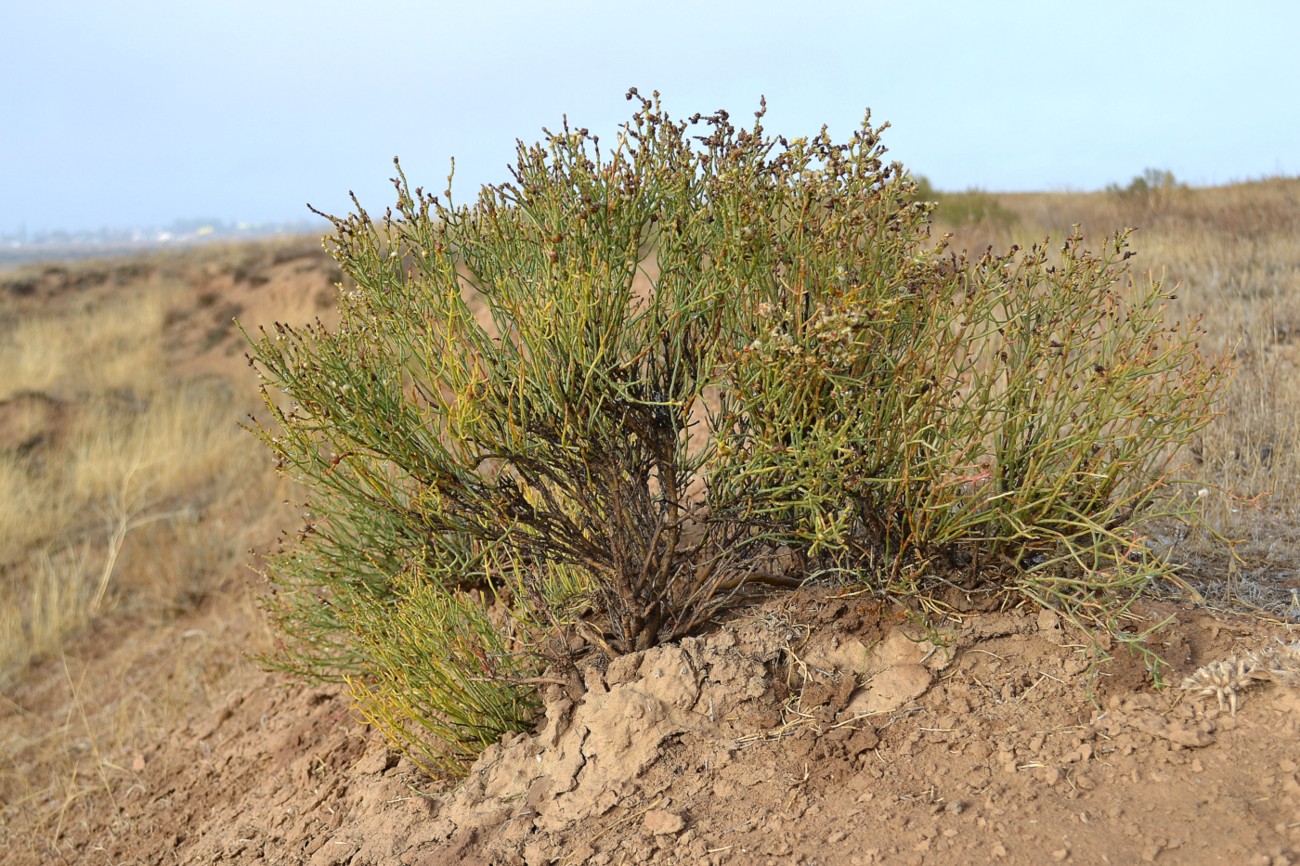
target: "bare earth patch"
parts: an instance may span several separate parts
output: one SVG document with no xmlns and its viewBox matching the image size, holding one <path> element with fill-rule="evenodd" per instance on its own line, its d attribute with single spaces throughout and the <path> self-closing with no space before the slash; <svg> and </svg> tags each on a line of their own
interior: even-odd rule
<svg viewBox="0 0 1300 866">
<path fill-rule="evenodd" d="M 50 846 L 17 853 L 11 862 L 312 864 L 595 863 L 1289 863 L 1300 848 L 1300 691 L 1268 684 L 1243 693 L 1236 717 L 1177 687 L 1155 691 L 1141 662 L 1124 656 L 1095 669 L 1084 641 L 1052 616 L 1021 610 L 978 614 L 930 634 L 869 599 L 809 588 L 745 611 L 711 634 L 586 668 L 580 688 L 551 688 L 544 730 L 488 749 L 463 785 L 438 789 L 355 718 L 338 691 L 286 688 L 273 677 L 253 674 L 216 710 L 194 714 L 182 728 L 133 756 L 140 781 L 117 797 L 117 815 L 103 798 L 77 815 Z M 1205 663 L 1259 648 L 1285 631 L 1265 623 L 1223 620 L 1197 611 L 1157 605 L 1148 614 L 1176 617 L 1155 646 L 1173 665 L 1167 676 L 1176 683 Z"/>
</svg>

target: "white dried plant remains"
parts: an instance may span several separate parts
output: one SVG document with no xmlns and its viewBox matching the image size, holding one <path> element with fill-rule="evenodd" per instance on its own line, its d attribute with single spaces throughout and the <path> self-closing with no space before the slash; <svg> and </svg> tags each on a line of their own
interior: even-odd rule
<svg viewBox="0 0 1300 866">
<path fill-rule="evenodd" d="M 1184 679 L 1181 688 L 1205 697 L 1215 696 L 1221 711 L 1227 709 L 1234 715 L 1237 711 L 1239 693 L 1258 683 L 1271 682 L 1284 687 L 1300 688 L 1300 642 L 1284 644 L 1279 641 L 1247 654 L 1226 660 L 1211 662 Z"/>
</svg>

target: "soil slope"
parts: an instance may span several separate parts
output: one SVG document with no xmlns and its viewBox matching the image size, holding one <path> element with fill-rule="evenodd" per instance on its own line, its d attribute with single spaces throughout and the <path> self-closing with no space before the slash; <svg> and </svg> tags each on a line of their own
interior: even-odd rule
<svg viewBox="0 0 1300 866">
<path fill-rule="evenodd" d="M 134 757 L 140 782 L 117 799 L 118 813 L 81 813 L 54 847 L 21 862 L 290 864 L 619 863 L 1292 863 L 1300 849 L 1300 691 L 1263 682 L 1242 692 L 1237 714 L 1180 689 L 1153 690 L 1145 666 L 1124 654 L 1097 668 L 1091 651 L 1052 615 L 1016 610 L 978 614 L 928 635 L 879 602 L 810 587 L 745 611 L 711 634 L 584 669 L 582 688 L 551 690 L 543 730 L 490 749 L 459 787 L 434 785 L 354 718 L 338 691 L 288 688 L 272 676 L 250 678 L 216 711 L 197 714 L 180 730 Z M 1158 644 L 1176 682 L 1205 663 L 1248 653 L 1283 635 L 1278 628 L 1162 605 L 1148 613 L 1175 617 Z"/>
</svg>

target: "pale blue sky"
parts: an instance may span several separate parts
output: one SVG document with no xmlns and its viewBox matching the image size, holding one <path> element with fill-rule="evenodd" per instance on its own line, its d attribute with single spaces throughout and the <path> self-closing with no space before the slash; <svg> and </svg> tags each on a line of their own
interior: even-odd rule
<svg viewBox="0 0 1300 866">
<path fill-rule="evenodd" d="M 532 141 L 567 113 L 573 123 L 608 135 L 631 111 L 623 96 L 629 86 L 662 91 L 669 111 L 679 117 L 723 107 L 746 119 L 766 94 L 769 131 L 792 136 L 815 132 L 823 122 L 841 139 L 860 121 L 865 107 L 894 126 L 884 138 L 893 156 L 943 189 L 1097 189 L 1155 166 L 1197 185 L 1300 171 L 1300 5 L 1290 0 L 1222 2 L 1117 0 L 1062 2 L 719 2 L 558 0 L 453 2 L 242 0 L 211 2 L 3 0 L 0 21 L 0 232 L 161 224 L 189 216 L 251 221 L 295 220 L 307 216 L 305 201 L 335 212 L 347 209 L 349 188 L 376 212 L 391 202 L 391 157 L 400 155 L 412 181 L 441 190 L 450 157 L 457 157 L 459 199 L 468 201 L 481 183 L 504 180 L 517 136 Z"/>
</svg>

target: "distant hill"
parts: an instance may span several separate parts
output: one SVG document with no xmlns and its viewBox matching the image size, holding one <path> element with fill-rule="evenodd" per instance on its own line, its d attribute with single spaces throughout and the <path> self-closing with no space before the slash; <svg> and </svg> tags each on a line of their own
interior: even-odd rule
<svg viewBox="0 0 1300 866">
<path fill-rule="evenodd" d="M 0 267 L 40 261 L 62 261 L 92 258 L 107 258 L 171 248 L 181 248 L 215 242 L 223 243 L 258 240 L 279 237 L 323 234 L 329 227 L 324 221 L 312 219 L 278 223 L 235 223 L 214 219 L 187 219 L 176 221 L 165 227 L 104 228 L 95 230 L 0 233 Z"/>
</svg>

